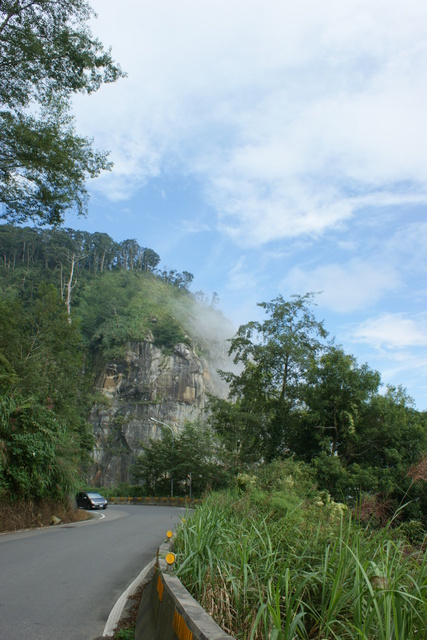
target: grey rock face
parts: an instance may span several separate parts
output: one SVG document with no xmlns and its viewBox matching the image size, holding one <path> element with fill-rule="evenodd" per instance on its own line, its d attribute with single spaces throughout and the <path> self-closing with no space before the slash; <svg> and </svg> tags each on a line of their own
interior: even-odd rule
<svg viewBox="0 0 427 640">
<path fill-rule="evenodd" d="M 162 427 L 151 421 L 151 417 L 166 423 L 178 432 L 185 422 L 202 418 L 208 394 L 225 397 L 227 393 L 226 385 L 219 377 L 216 371 L 224 363 L 226 350 L 225 345 L 215 354 L 215 362 L 204 359 L 186 344 L 178 344 L 170 354 L 164 353 L 150 341 L 130 344 L 125 358 L 106 367 L 97 384 L 98 389 L 102 394 L 102 401 L 93 408 L 90 420 L 93 425 L 96 446 L 93 456 L 94 463 L 88 481 L 103 486 L 115 485 L 121 482 L 132 482 L 130 467 L 149 439 L 161 437 Z"/>
</svg>

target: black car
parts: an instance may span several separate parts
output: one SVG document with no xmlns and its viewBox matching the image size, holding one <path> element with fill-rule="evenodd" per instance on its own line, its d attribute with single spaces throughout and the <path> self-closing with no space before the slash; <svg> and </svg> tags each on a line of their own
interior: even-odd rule
<svg viewBox="0 0 427 640">
<path fill-rule="evenodd" d="M 108 501 L 102 496 L 98 493 L 92 492 L 81 492 L 76 495 L 77 506 L 80 508 L 89 509 L 106 509 L 108 505 Z"/>
</svg>

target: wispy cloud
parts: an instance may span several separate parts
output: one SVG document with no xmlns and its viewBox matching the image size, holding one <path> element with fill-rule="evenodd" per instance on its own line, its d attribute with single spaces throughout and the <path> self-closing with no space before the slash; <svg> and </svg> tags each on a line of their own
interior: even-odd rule
<svg viewBox="0 0 427 640">
<path fill-rule="evenodd" d="M 323 264 L 311 270 L 304 270 L 298 266 L 291 269 L 283 281 L 283 288 L 290 290 L 292 286 L 294 291 L 322 291 L 319 301 L 323 307 L 342 313 L 347 313 L 366 308 L 376 302 L 399 285 L 399 275 L 394 269 L 387 265 L 371 264 L 358 260 L 354 260 L 346 264 Z"/>
<path fill-rule="evenodd" d="M 220 0 L 204 3 L 193 1 L 131 4 L 132 18 L 128 12 L 102 11 L 100 6 L 113 4 L 111 0 L 97 0 L 92 4 L 102 12 L 96 33 L 114 33 L 114 53 L 129 73 L 129 78 L 91 98 L 89 109 L 85 100 L 77 103 L 80 119 L 111 150 L 115 165 L 114 178 L 98 184 L 114 200 L 126 199 L 149 178 L 172 170 L 197 175 L 205 187 L 206 198 L 217 212 L 219 229 L 241 244 L 257 246 L 275 239 L 319 234 L 352 218 L 363 205 L 383 206 L 385 200 L 427 202 L 427 130 L 424 112 L 427 95 L 427 84 L 418 80 L 427 73 L 427 6 L 420 0 L 393 5 L 384 0 L 324 1 L 321 6 L 313 0 L 290 3 L 272 0 L 267 7 L 259 0 L 231 3 Z M 114 32 L 108 21 L 114 18 Z"/>
<path fill-rule="evenodd" d="M 354 330 L 353 335 L 354 340 L 366 343 L 378 349 L 383 349 L 402 350 L 411 347 L 427 347 L 427 313 L 412 315 L 401 313 L 386 313 L 375 317 L 367 319 L 363 322 Z"/>
</svg>

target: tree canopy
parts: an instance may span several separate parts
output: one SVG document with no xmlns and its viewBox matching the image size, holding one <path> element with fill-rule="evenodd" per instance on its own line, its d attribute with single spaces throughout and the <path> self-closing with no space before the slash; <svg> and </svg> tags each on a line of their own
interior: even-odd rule
<svg viewBox="0 0 427 640">
<path fill-rule="evenodd" d="M 0 302 L 0 499 L 15 500 L 22 498 L 64 497 L 78 481 L 81 469 L 87 461 L 93 442 L 90 426 L 85 420 L 88 409 L 88 381 L 82 373 L 84 357 L 82 340 L 78 326 L 68 322 L 66 309 L 54 287 L 41 284 L 35 297 L 24 301 L 10 291 Z"/>
<path fill-rule="evenodd" d="M 280 296 L 268 303 L 260 303 L 267 316 L 264 321 L 253 321 L 241 326 L 231 342 L 230 352 L 241 372 L 221 372 L 230 385 L 229 400 L 211 398 L 209 422 L 219 435 L 236 470 L 277 459 L 289 457 L 308 463 L 315 472 L 320 487 L 326 489 L 338 500 L 358 500 L 364 492 L 386 497 L 398 505 L 403 496 L 412 501 L 408 510 L 415 518 L 426 511 L 425 497 L 417 482 L 425 476 L 412 470 L 424 468 L 427 457 L 427 416 L 414 408 L 411 400 L 403 389 L 390 387 L 381 393 L 381 376 L 366 364 L 359 365 L 355 358 L 333 342 L 326 342 L 327 332 L 312 312 L 313 294 L 305 294 L 286 301 Z"/>
<path fill-rule="evenodd" d="M 75 92 L 92 93 L 104 83 L 113 82 L 124 75 L 119 66 L 114 63 L 110 53 L 91 33 L 87 22 L 94 13 L 85 0 L 2 0 L 0 7 L 0 218 L 21 222 L 31 219 L 40 223 L 54 225 L 61 223 L 67 209 L 74 208 L 78 214 L 85 214 L 87 207 L 86 179 L 97 176 L 103 170 L 112 168 L 106 153 L 94 150 L 90 139 L 80 136 L 75 132 L 73 118 L 70 114 L 70 98 Z"/>
<path fill-rule="evenodd" d="M 207 489 L 217 489 L 225 485 L 228 478 L 224 465 L 221 460 L 220 445 L 216 436 L 207 426 L 201 423 L 186 423 L 174 437 L 169 430 L 165 429 L 160 440 L 151 439 L 149 444 L 138 458 L 132 470 L 133 476 L 139 480 L 144 480 L 146 488 L 150 493 L 159 494 L 169 493 L 171 474 L 174 480 L 174 495 L 185 495 L 190 493 L 190 482 L 192 495 L 201 496 Z"/>
<path fill-rule="evenodd" d="M 266 459 L 270 460 L 286 450 L 289 446 L 295 409 L 301 404 L 304 386 L 313 360 L 324 347 L 324 341 L 327 335 L 322 323 L 315 318 L 312 309 L 314 294 L 310 293 L 301 296 L 294 296 L 287 302 L 280 296 L 268 303 L 258 304 L 266 311 L 267 319 L 262 322 L 253 321 L 241 326 L 231 342 L 230 353 L 237 365 L 244 365 L 241 373 L 222 372 L 222 376 L 230 385 L 230 394 L 236 405 L 230 409 L 234 426 L 240 425 L 238 439 L 243 448 L 253 448 Z M 221 412 L 221 427 L 216 420 L 217 428 L 224 430 L 226 424 L 224 412 L 228 405 L 220 402 L 216 405 Z M 215 410 L 211 419 L 215 420 Z"/>
</svg>

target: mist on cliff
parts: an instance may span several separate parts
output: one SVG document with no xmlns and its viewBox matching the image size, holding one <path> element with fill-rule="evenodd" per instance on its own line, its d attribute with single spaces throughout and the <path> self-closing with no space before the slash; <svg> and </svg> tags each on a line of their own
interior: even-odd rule
<svg viewBox="0 0 427 640">
<path fill-rule="evenodd" d="M 209 361 L 210 368 L 214 370 L 236 371 L 242 367 L 236 367 L 231 356 L 229 356 L 230 340 L 236 333 L 237 329 L 229 319 L 224 316 L 222 312 L 211 305 L 200 302 L 195 299 L 186 299 L 185 309 L 181 308 L 178 312 L 185 329 L 191 338 L 194 345 L 202 357 Z"/>
</svg>

